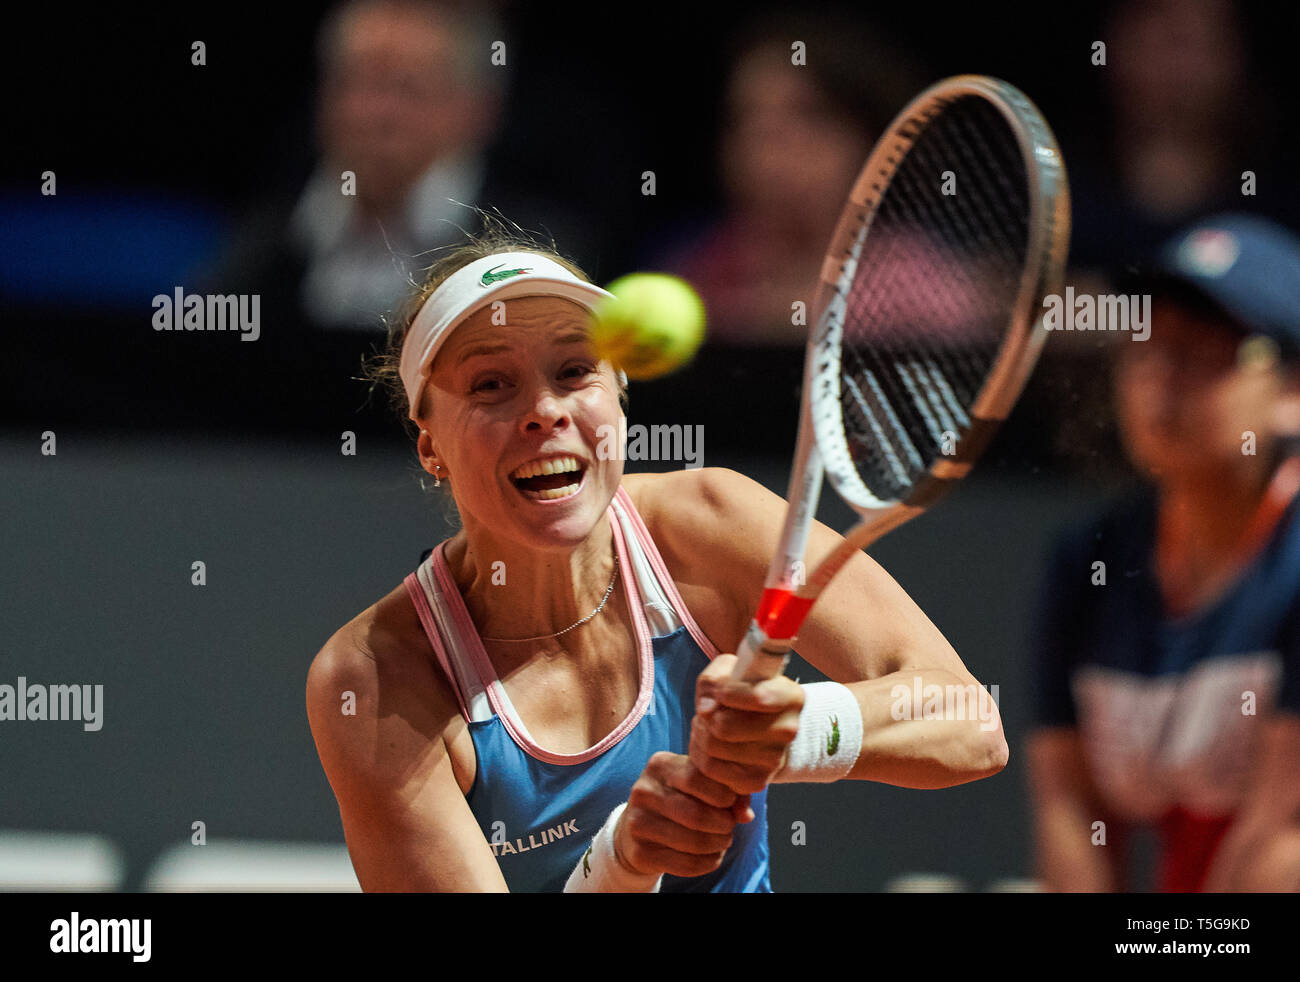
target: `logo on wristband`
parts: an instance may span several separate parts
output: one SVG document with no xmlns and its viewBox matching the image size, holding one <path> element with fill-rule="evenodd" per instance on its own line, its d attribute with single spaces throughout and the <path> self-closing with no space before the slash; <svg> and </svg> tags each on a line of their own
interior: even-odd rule
<svg viewBox="0 0 1300 982">
<path fill-rule="evenodd" d="M 840 741 L 840 733 L 837 716 L 833 715 L 830 717 L 831 731 L 827 738 L 827 756 L 833 756 L 838 749 Z"/>
</svg>

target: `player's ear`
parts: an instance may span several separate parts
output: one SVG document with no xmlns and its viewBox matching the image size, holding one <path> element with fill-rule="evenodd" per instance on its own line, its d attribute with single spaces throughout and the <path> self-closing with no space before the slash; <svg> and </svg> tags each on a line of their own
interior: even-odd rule
<svg viewBox="0 0 1300 982">
<path fill-rule="evenodd" d="M 433 441 L 433 437 L 427 429 L 422 428 L 417 439 L 417 450 L 421 467 L 429 473 L 434 474 L 436 465 L 441 465 L 441 455 Z"/>
</svg>

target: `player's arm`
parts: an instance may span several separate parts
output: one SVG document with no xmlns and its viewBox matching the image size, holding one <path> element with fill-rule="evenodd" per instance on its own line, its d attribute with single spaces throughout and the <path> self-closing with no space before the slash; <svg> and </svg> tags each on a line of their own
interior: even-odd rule
<svg viewBox="0 0 1300 982">
<path fill-rule="evenodd" d="M 1008 753 L 998 709 L 936 627 L 886 571 L 863 552 L 851 560 L 825 590 L 799 633 L 797 653 L 830 679 L 850 689 L 862 715 L 862 747 L 848 778 L 919 788 L 947 787 L 989 776 L 1004 768 Z M 785 501 L 752 480 L 726 469 L 704 469 L 663 476 L 644 494 L 655 517 L 653 533 L 671 567 L 690 582 L 716 583 L 728 614 L 712 621 L 725 635 L 713 639 L 724 650 L 733 648 L 742 636 L 764 584 L 770 559 L 777 547 L 786 508 Z M 811 569 L 841 538 L 825 525 L 813 522 L 807 553 Z M 725 713 L 709 726 L 717 735 L 745 739 L 743 729 L 728 729 Z M 943 719 L 926 710 L 925 700 L 940 692 Z"/>
<path fill-rule="evenodd" d="M 1123 852 L 1123 828 L 1105 810 L 1089 773 L 1079 732 L 1073 727 L 1043 727 L 1034 731 L 1027 744 L 1030 791 L 1033 814 L 1036 876 L 1047 890 L 1063 892 L 1113 892 L 1122 889 L 1125 882 Z M 1104 822 L 1105 840 L 1099 839 L 1094 823 Z"/>
<path fill-rule="evenodd" d="M 335 636 L 315 658 L 308 673 L 307 706 L 311 728 L 324 770 L 337 799 L 348 849 L 360 883 L 364 891 L 507 891 L 505 880 L 456 780 L 442 735 L 457 709 L 447 683 L 435 675 L 432 666 L 415 659 L 378 657 L 344 631 Z M 356 714 L 344 713 L 346 699 Z"/>
<path fill-rule="evenodd" d="M 1263 721 L 1263 734 L 1244 800 L 1216 855 L 1205 885 L 1205 891 L 1291 892 L 1300 891 L 1300 780 L 1300 716 L 1282 711 Z"/>
</svg>

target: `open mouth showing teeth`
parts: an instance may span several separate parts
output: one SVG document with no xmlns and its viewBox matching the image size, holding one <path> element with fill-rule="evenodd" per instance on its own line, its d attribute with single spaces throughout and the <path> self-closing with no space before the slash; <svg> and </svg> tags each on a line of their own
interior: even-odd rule
<svg viewBox="0 0 1300 982">
<path fill-rule="evenodd" d="M 580 489 L 586 466 L 574 457 L 558 457 L 530 462 L 516 469 L 510 476 L 511 481 L 525 496 L 537 500 L 551 500 L 566 497 L 576 493 Z"/>
</svg>

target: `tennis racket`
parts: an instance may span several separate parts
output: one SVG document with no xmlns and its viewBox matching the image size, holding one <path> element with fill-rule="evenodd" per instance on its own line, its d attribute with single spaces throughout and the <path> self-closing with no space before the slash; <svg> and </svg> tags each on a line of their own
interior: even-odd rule
<svg viewBox="0 0 1300 982">
<path fill-rule="evenodd" d="M 825 257 L 812 309 L 798 436 L 783 530 L 758 609 L 738 650 L 733 677 L 756 681 L 783 673 L 798 630 L 823 589 L 853 555 L 931 506 L 970 469 L 1016 401 L 1046 339 L 1042 323 L 1043 297 L 1059 292 L 1069 234 L 1070 214 L 1067 176 L 1053 134 L 1035 106 L 1018 89 L 993 77 L 965 75 L 934 83 L 903 109 L 874 147 L 851 192 Z M 861 520 L 810 573 L 805 573 L 805 550 L 824 475 Z"/>
</svg>

